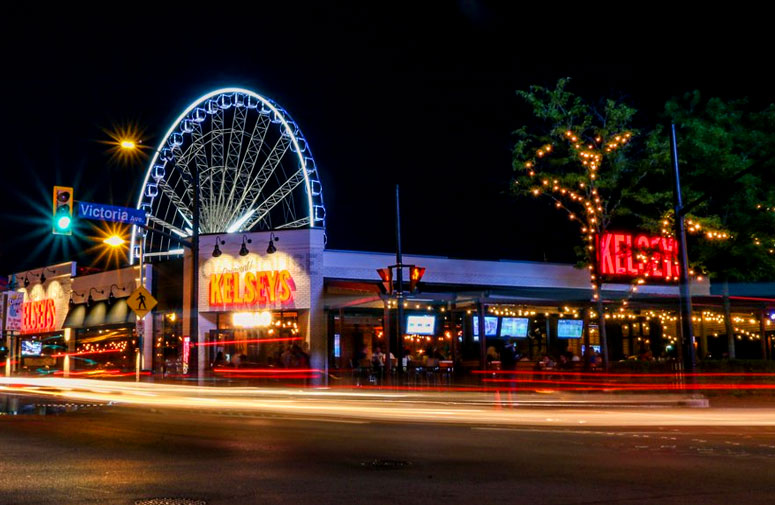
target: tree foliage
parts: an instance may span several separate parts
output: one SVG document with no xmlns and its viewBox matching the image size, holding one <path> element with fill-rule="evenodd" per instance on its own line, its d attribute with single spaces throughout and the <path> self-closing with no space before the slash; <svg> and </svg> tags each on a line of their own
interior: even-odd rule
<svg viewBox="0 0 775 505">
<path fill-rule="evenodd" d="M 679 160 L 685 204 L 700 201 L 687 217 L 687 228 L 690 233 L 689 254 L 693 264 L 712 278 L 735 281 L 775 280 L 775 180 L 772 161 L 775 154 L 775 105 L 757 111 L 746 99 L 725 101 L 719 98 L 703 99 L 698 91 L 667 102 L 665 114 L 677 127 Z M 662 202 L 664 230 L 672 231 L 672 213 L 668 202 Z M 667 135 L 663 135 L 659 151 L 668 150 Z"/>
</svg>

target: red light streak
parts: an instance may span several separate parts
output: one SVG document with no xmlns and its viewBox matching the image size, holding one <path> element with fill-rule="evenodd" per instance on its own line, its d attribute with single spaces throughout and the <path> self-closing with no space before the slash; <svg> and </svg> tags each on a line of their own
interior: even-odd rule
<svg viewBox="0 0 775 505">
<path fill-rule="evenodd" d="M 252 343 L 258 343 L 281 342 L 302 340 L 302 337 L 288 337 L 286 338 L 253 339 L 238 340 L 224 341 L 208 342 L 198 343 L 192 343 L 191 346 L 212 346 L 229 344 Z"/>
<path fill-rule="evenodd" d="M 316 378 L 316 374 L 281 374 L 263 375 L 259 377 L 249 374 L 241 374 L 237 372 L 237 373 L 228 376 L 232 378 L 269 379 L 311 379 Z"/>
<path fill-rule="evenodd" d="M 258 374 L 298 374 L 302 373 L 313 374 L 318 374 L 323 372 L 319 369 L 286 369 L 256 368 L 252 369 L 248 368 L 216 368 L 212 370 L 216 373 L 235 373 Z"/>
<path fill-rule="evenodd" d="M 601 377 L 696 377 L 770 377 L 775 378 L 775 373 L 758 372 L 743 372 L 739 373 L 729 372 L 711 372 L 705 373 L 701 372 L 669 373 L 620 373 L 586 372 L 554 371 L 549 370 L 533 371 L 496 371 L 474 370 L 473 374 L 512 375 L 565 375 L 578 376 Z"/>
</svg>

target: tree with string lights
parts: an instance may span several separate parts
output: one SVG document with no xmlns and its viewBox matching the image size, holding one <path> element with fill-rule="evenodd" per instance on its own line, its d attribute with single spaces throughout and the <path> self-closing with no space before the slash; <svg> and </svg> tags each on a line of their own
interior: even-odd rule
<svg viewBox="0 0 775 505">
<path fill-rule="evenodd" d="M 559 79 L 554 88 L 535 86 L 516 93 L 531 107 L 532 121 L 515 132 L 516 142 L 513 151 L 513 166 L 515 173 L 513 188 L 516 194 L 546 199 L 578 226 L 580 238 L 576 251 L 579 268 L 589 268 L 593 301 L 597 318 L 604 369 L 609 365 L 604 306 L 601 291 L 603 280 L 597 269 L 595 237 L 606 232 L 614 221 L 618 225 L 637 225 L 644 219 L 639 216 L 653 212 L 654 203 L 666 195 L 654 190 L 651 182 L 665 176 L 665 170 L 669 165 L 642 154 L 653 151 L 656 141 L 651 135 L 640 135 L 633 125 L 636 110 L 620 100 L 604 99 L 590 104 L 567 89 L 569 78 Z M 636 281 L 631 287 L 631 293 L 638 289 Z"/>
</svg>

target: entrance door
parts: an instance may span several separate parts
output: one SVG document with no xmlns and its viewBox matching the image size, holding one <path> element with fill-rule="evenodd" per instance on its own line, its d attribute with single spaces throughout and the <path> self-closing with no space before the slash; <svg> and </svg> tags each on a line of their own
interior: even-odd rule
<svg viewBox="0 0 775 505">
<path fill-rule="evenodd" d="M 224 365 L 229 362 L 231 356 L 227 355 L 229 343 L 234 341 L 234 330 L 228 329 L 214 329 L 209 332 L 208 346 L 206 346 L 206 365 L 208 369 Z M 218 343 L 223 341 L 223 345 Z"/>
</svg>

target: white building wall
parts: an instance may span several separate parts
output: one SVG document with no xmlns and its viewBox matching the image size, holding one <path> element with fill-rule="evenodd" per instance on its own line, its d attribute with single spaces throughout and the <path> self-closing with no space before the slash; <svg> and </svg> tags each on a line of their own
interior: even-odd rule
<svg viewBox="0 0 775 505">
<path fill-rule="evenodd" d="M 432 256 L 403 255 L 403 264 L 415 264 L 427 268 L 423 280 L 428 283 L 516 288 L 590 289 L 591 283 L 589 271 L 565 264 L 516 261 L 491 261 L 454 259 Z M 328 278 L 355 280 L 379 280 L 376 270 L 395 263 L 395 254 L 333 250 L 326 250 L 324 254 L 323 277 Z M 639 294 L 671 295 L 677 296 L 678 288 L 674 285 L 652 285 L 639 287 Z M 709 283 L 706 278 L 701 282 L 692 282 L 692 294 L 697 295 L 709 295 Z M 630 288 L 630 284 L 604 284 L 603 290 L 627 292 Z"/>
</svg>

